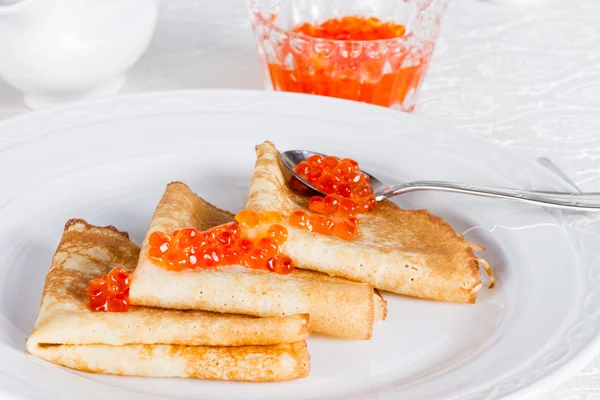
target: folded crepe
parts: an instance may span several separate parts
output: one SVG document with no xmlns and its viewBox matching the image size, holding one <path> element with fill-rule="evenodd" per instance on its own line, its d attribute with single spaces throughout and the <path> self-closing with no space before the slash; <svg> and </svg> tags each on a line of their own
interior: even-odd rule
<svg viewBox="0 0 600 400">
<path fill-rule="evenodd" d="M 217 208 L 200 198 L 183 183 L 176 182 L 169 184 L 156 210 L 142 248 L 138 265 L 132 278 L 130 297 L 132 304 L 183 310 L 196 309 L 216 312 L 246 314 L 263 317 L 277 317 L 308 313 L 310 330 L 333 336 L 352 339 L 367 339 L 371 337 L 374 322 L 386 316 L 386 303 L 371 285 L 331 277 L 311 271 L 297 270 L 288 275 L 250 269 L 239 266 L 230 266 L 211 269 L 199 269 L 180 272 L 170 271 L 156 264 L 149 259 L 148 237 L 155 231 L 168 233 L 187 227 L 193 227 L 201 231 L 233 221 L 234 217 L 231 213 Z"/>
<path fill-rule="evenodd" d="M 306 315 L 298 315 L 281 318 L 260 318 L 195 311 L 178 311 L 132 306 L 127 313 L 91 312 L 87 288 L 90 280 L 107 273 L 117 265 L 129 270 L 136 266 L 140 249 L 128 239 L 128 235 L 112 227 L 95 227 L 82 220 L 69 220 L 46 279 L 40 311 L 34 330 L 28 339 L 26 347 L 31 354 L 54 363 L 83 371 L 121 375 L 164 377 L 185 377 L 250 381 L 276 381 L 293 379 L 306 376 L 309 370 L 309 357 L 304 340 L 308 334 L 308 319 Z"/>
<path fill-rule="evenodd" d="M 415 297 L 445 301 L 474 303 L 481 285 L 479 274 L 479 259 L 473 254 L 473 248 L 480 249 L 456 233 L 448 223 L 425 210 L 404 210 L 388 200 L 379 203 L 376 210 L 359 216 L 360 225 L 358 233 L 351 242 L 332 236 L 326 236 L 286 226 L 290 235 L 282 249 L 299 267 L 370 284 L 379 289 Z M 257 159 L 246 208 L 261 212 L 268 210 L 278 211 L 286 215 L 297 209 L 307 210 L 308 197 L 293 193 L 288 186 L 291 176 L 281 161 L 279 152 L 272 143 L 268 142 L 256 147 Z"/>
</svg>

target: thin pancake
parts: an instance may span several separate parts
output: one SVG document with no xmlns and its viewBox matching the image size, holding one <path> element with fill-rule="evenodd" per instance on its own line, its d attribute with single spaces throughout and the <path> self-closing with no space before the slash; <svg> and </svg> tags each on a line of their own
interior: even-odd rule
<svg viewBox="0 0 600 400">
<path fill-rule="evenodd" d="M 89 310 L 87 288 L 89 280 L 106 273 L 116 264 L 132 271 L 139 257 L 139 248 L 129 240 L 127 234 L 110 227 L 103 228 L 91 226 L 82 220 L 71 220 L 67 224 L 47 277 L 39 316 L 34 329 L 27 342 L 27 350 L 32 354 L 52 362 L 80 370 L 125 375 L 194 377 L 208 379 L 231 379 L 251 381 L 286 380 L 308 375 L 309 356 L 303 340 L 308 334 L 308 319 L 305 314 L 281 318 L 260 318 L 238 315 L 228 315 L 197 311 L 188 312 L 135 307 L 126 313 L 97 313 Z"/>
<path fill-rule="evenodd" d="M 225 267 L 207 270 L 197 270 L 180 272 L 170 271 L 154 264 L 148 257 L 148 236 L 155 231 L 170 232 L 187 227 L 194 227 L 200 230 L 206 230 L 217 225 L 233 221 L 233 215 L 211 205 L 196 195 L 183 183 L 175 182 L 169 184 L 156 210 L 141 251 L 139 263 L 132 280 L 130 296 L 133 304 L 174 309 L 195 309 L 260 316 L 283 316 L 305 313 L 310 313 L 310 327 L 312 331 L 339 337 L 358 339 L 367 339 L 371 337 L 375 315 L 385 316 L 385 302 L 376 299 L 373 288 L 367 284 L 359 284 L 341 279 L 333 280 L 314 272 L 296 271 L 289 275 L 280 275 L 272 272 L 252 270 L 238 266 Z"/>
<path fill-rule="evenodd" d="M 358 235 L 350 242 L 335 237 L 316 234 L 287 226 L 290 235 L 282 250 L 300 267 L 370 284 L 379 289 L 416 297 L 446 301 L 474 303 L 480 286 L 478 261 L 469 244 L 442 219 L 424 210 L 404 210 L 388 200 L 380 203 L 375 211 L 359 216 L 360 226 Z M 293 193 L 288 186 L 290 175 L 281 162 L 279 152 L 272 143 L 267 142 L 257 147 L 257 160 L 246 208 L 258 211 L 275 210 L 287 215 L 297 208 L 307 210 L 308 198 Z"/>
</svg>

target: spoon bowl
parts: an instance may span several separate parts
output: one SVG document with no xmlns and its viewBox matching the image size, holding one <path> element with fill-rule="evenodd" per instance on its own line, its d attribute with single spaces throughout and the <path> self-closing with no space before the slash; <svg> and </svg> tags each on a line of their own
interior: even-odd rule
<svg viewBox="0 0 600 400">
<path fill-rule="evenodd" d="M 307 181 L 295 172 L 295 168 L 300 162 L 305 161 L 310 157 L 314 155 L 319 155 L 326 157 L 327 155 L 322 153 L 305 150 L 291 150 L 280 153 L 282 161 L 286 167 L 291 173 L 294 176 L 305 185 L 315 191 L 324 195 L 327 194 L 320 191 L 311 183 Z M 365 171 L 361 171 L 370 177 L 370 184 L 375 192 L 386 184 L 384 183 L 374 176 Z"/>
<path fill-rule="evenodd" d="M 589 193 L 557 192 L 492 187 L 465 183 L 438 181 L 417 181 L 392 185 L 383 182 L 371 174 L 363 170 L 362 172 L 369 176 L 374 195 L 377 201 L 381 201 L 391 197 L 414 191 L 429 190 L 467 194 L 491 198 L 499 198 L 551 208 L 567 209 L 581 211 L 600 211 L 600 193 Z M 304 150 L 290 150 L 281 153 L 282 162 L 291 173 L 295 177 L 306 186 L 321 194 L 326 195 L 318 190 L 315 186 L 297 174 L 294 169 L 300 162 L 305 161 L 311 156 L 315 155 L 328 156 L 322 153 Z"/>
</svg>

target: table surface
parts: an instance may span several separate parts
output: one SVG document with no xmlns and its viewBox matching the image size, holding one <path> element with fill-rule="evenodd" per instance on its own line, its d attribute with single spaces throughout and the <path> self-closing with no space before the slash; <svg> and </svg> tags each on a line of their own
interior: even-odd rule
<svg viewBox="0 0 600 400">
<path fill-rule="evenodd" d="M 529 158 L 547 156 L 557 163 L 584 191 L 600 191 L 600 43 L 600 0 L 455 0 L 449 6 L 434 56 L 415 114 L 456 126 L 489 139 Z M 152 44 L 142 59 L 130 71 L 124 93 L 189 88 L 237 88 L 262 89 L 262 78 L 248 21 L 245 0 L 196 0 L 174 1 L 162 0 L 159 24 Z M 588 400 L 600 398 L 600 355 L 579 374 L 536 400 Z M 28 112 L 19 93 L 0 81 L 0 119 Z"/>
</svg>

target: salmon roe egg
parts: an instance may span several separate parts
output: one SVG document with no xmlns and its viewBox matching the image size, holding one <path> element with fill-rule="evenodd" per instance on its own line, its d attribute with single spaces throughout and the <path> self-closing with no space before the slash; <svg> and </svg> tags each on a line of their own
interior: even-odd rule
<svg viewBox="0 0 600 400">
<path fill-rule="evenodd" d="M 161 232 L 155 231 L 150 235 L 149 240 L 149 245 L 153 247 L 160 247 L 164 244 L 169 242 L 170 240 L 170 236 Z"/>
<path fill-rule="evenodd" d="M 268 211 L 268 212 L 261 213 L 259 218 L 261 222 L 268 223 L 268 224 L 281 222 L 282 218 L 282 217 L 281 213 L 273 211 Z"/>
<path fill-rule="evenodd" d="M 334 230 L 334 234 L 342 239 L 347 240 L 352 240 L 357 232 L 357 226 L 352 224 L 349 220 L 343 220 L 336 224 Z"/>
<path fill-rule="evenodd" d="M 272 237 L 280 246 L 284 244 L 287 239 L 288 235 L 288 231 L 287 230 L 284 226 L 277 224 L 273 224 L 275 225 L 270 226 L 267 231 L 267 236 Z"/>
<path fill-rule="evenodd" d="M 324 198 L 320 196 L 314 196 L 310 198 L 309 203 L 309 209 L 318 213 L 323 213 L 324 207 Z"/>
<path fill-rule="evenodd" d="M 323 200 L 323 209 L 322 213 L 328 215 L 334 215 L 338 212 L 340 205 L 340 200 L 338 196 L 334 195 L 327 195 Z"/>
<path fill-rule="evenodd" d="M 300 210 L 295 210 L 289 215 L 288 219 L 291 226 L 298 228 L 305 228 L 307 225 L 308 219 L 308 215 L 309 214 L 304 211 Z"/>
<path fill-rule="evenodd" d="M 335 168 L 340 161 L 341 160 L 337 157 L 333 156 L 328 156 L 323 159 L 322 164 L 325 169 L 331 169 Z"/>
<path fill-rule="evenodd" d="M 242 227 L 253 228 L 258 226 L 260 222 L 260 218 L 256 212 L 252 210 L 243 210 L 236 215 L 235 219 Z"/>
<path fill-rule="evenodd" d="M 322 215 L 316 214 L 312 214 L 309 218 L 311 229 L 314 232 L 326 235 L 330 235 L 334 234 L 334 229 L 336 224 L 333 219 Z"/>
<path fill-rule="evenodd" d="M 274 238 L 268 237 L 264 237 L 259 240 L 259 248 L 262 254 L 268 257 L 271 257 L 276 255 L 279 251 L 279 244 Z"/>
<path fill-rule="evenodd" d="M 96 278 L 89 283 L 88 290 L 90 298 L 90 307 L 93 311 L 108 312 L 126 312 L 129 308 L 129 297 L 130 275 L 129 271 L 121 267 L 114 267 L 107 275 Z"/>
<path fill-rule="evenodd" d="M 284 219 L 279 212 L 268 212 L 260 213 L 250 210 L 243 210 L 234 217 L 239 223 L 233 222 L 218 226 L 201 233 L 194 228 L 186 228 L 167 234 L 160 232 L 153 232 L 148 238 L 149 248 L 148 256 L 151 260 L 169 270 L 178 271 L 200 268 L 213 268 L 223 266 L 240 265 L 250 268 L 268 270 L 278 273 L 289 273 L 293 268 L 293 263 L 285 267 L 271 268 L 268 263 L 271 258 L 281 256 L 280 249 L 287 239 L 288 233 L 287 229 L 278 223 Z M 268 229 L 264 224 L 270 225 Z"/>
<path fill-rule="evenodd" d="M 294 268 L 292 259 L 287 256 L 276 256 L 268 259 L 267 262 L 267 269 L 271 271 L 275 272 L 279 274 L 288 274 L 292 272 Z"/>
</svg>

